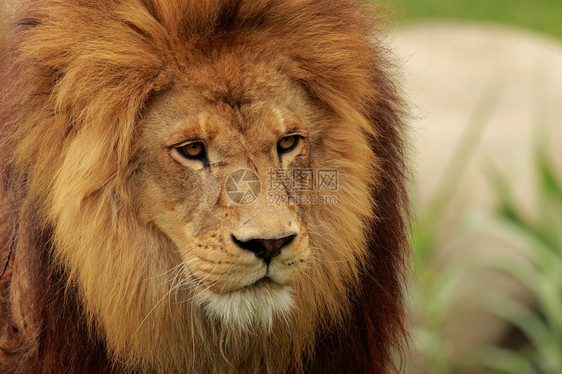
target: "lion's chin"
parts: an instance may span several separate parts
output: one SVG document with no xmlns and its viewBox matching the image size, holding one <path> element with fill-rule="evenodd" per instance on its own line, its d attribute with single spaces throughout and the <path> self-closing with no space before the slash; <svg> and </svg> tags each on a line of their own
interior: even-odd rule
<svg viewBox="0 0 562 374">
<path fill-rule="evenodd" d="M 278 284 L 266 279 L 262 279 L 254 284 L 225 294 L 219 294 L 209 290 L 203 290 L 195 295 L 194 300 L 211 319 L 222 321 L 223 325 L 243 331 L 255 331 L 259 329 L 270 332 L 276 320 L 290 313 L 294 306 L 294 299 L 291 287 Z"/>
</svg>

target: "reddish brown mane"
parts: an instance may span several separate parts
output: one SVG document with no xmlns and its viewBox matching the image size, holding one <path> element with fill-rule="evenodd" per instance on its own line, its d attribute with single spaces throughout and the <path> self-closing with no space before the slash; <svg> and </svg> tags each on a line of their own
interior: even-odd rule
<svg viewBox="0 0 562 374">
<path fill-rule="evenodd" d="M 392 355 L 405 343 L 405 308 L 403 295 L 409 248 L 406 237 L 407 204 L 403 141 L 402 104 L 396 92 L 383 47 L 371 43 L 375 22 L 364 7 L 351 0 L 224 0 L 194 1 L 150 0 L 66 1 L 34 0 L 18 17 L 12 28 L 8 44 L 0 55 L 10 57 L 1 62 L 0 141 L 0 271 L 8 264 L 0 283 L 2 306 L 0 313 L 0 372 L 101 373 L 125 370 L 107 352 L 102 332 L 93 331 L 83 313 L 81 297 L 73 285 L 67 285 L 68 274 L 55 263 L 53 252 L 53 224 L 47 213 L 53 179 L 71 139 L 95 114 L 108 134 L 114 170 L 108 171 L 108 175 L 119 174 L 121 165 L 127 164 L 129 142 L 134 129 L 117 127 L 126 118 L 141 116 L 148 100 L 169 84 L 170 77 L 181 67 L 212 57 L 215 48 L 249 45 L 264 56 L 282 53 L 285 72 L 307 91 L 313 101 L 344 118 L 346 110 L 357 110 L 368 119 L 375 135 L 370 137 L 371 146 L 380 163 L 378 179 L 373 178 L 372 194 L 376 216 L 368 225 L 369 249 L 357 291 L 350 296 L 352 310 L 342 325 L 327 331 L 319 331 L 313 352 L 305 354 L 305 372 L 387 373 L 401 370 Z M 122 18 L 109 12 L 126 3 L 134 4 Z M 95 48 L 106 54 L 101 60 L 89 60 L 85 55 Z M 143 8 L 138 17 L 151 16 L 150 20 L 133 17 L 134 9 Z M 64 26 L 53 25 L 53 19 Z M 74 83 L 77 94 L 70 90 Z"/>
</svg>

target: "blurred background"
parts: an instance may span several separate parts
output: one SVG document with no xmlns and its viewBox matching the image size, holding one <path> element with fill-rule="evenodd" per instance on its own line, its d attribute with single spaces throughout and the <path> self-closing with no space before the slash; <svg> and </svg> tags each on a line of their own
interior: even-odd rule
<svg viewBox="0 0 562 374">
<path fill-rule="evenodd" d="M 388 43 L 396 56 L 396 71 L 410 106 L 410 157 L 414 176 L 411 188 L 415 212 L 412 242 L 415 253 L 413 282 L 409 285 L 412 341 L 405 373 L 562 373 L 562 0 L 382 0 L 393 16 L 395 25 L 388 36 Z"/>
</svg>

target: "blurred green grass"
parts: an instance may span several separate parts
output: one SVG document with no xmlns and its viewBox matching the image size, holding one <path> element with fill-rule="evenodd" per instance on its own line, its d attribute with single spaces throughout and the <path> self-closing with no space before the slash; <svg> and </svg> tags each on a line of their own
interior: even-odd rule
<svg viewBox="0 0 562 374">
<path fill-rule="evenodd" d="M 549 148 L 543 143 L 536 144 L 536 158 L 531 161 L 535 173 L 534 180 L 537 191 L 536 211 L 526 212 L 520 202 L 515 199 L 512 182 L 503 173 L 501 167 L 489 169 L 487 175 L 491 188 L 495 193 L 496 207 L 488 210 L 493 222 L 525 248 L 526 262 L 522 264 L 517 258 L 505 257 L 498 263 L 488 263 L 489 270 L 506 275 L 531 294 L 533 300 L 529 305 L 492 290 L 487 297 L 482 296 L 479 304 L 480 311 L 495 315 L 510 324 L 512 329 L 521 333 L 525 340 L 522 346 L 508 348 L 498 341 L 489 345 L 476 346 L 464 353 L 453 352 L 444 329 L 451 311 L 458 300 L 457 289 L 473 270 L 462 255 L 451 257 L 445 265 L 437 266 L 435 261 L 444 244 L 439 236 L 442 229 L 454 234 L 462 229 L 453 222 L 443 223 L 444 214 L 463 179 L 467 164 L 473 153 L 497 99 L 497 90 L 492 86 L 485 91 L 479 104 L 468 114 L 466 133 L 449 163 L 447 170 L 428 206 L 418 212 L 418 220 L 413 225 L 411 242 L 414 250 L 416 271 L 410 290 L 410 301 L 415 321 L 412 332 L 413 357 L 421 358 L 422 368 L 416 366 L 415 360 L 407 364 L 407 373 L 428 372 L 438 374 L 462 373 L 549 374 L 562 373 L 562 225 L 562 172 L 543 150 Z M 562 0 L 471 0 L 365 0 L 372 3 L 382 3 L 394 16 L 394 20 L 401 24 L 430 19 L 494 22 L 540 32 L 562 40 Z M 494 251 L 493 244 L 488 250 Z"/>
<path fill-rule="evenodd" d="M 473 20 L 497 22 L 520 27 L 531 29 L 548 34 L 562 40 L 562 0 L 432 0 L 381 0 L 387 6 L 400 22 L 407 22 L 425 19 L 446 19 Z"/>
<path fill-rule="evenodd" d="M 535 144 L 535 158 L 532 162 L 535 171 L 533 181 L 537 190 L 535 212 L 527 212 L 514 197 L 514 184 L 497 166 L 491 164 L 486 172 L 489 183 L 496 196 L 496 207 L 489 209 L 494 223 L 525 248 L 525 261 L 521 262 L 519 256 L 508 255 L 490 262 L 487 269 L 504 274 L 532 295 L 533 301 L 529 305 L 495 290 L 480 294 L 479 309 L 503 319 L 524 336 L 524 344 L 519 348 L 507 348 L 499 341 L 490 345 L 477 345 L 463 353 L 453 353 L 444 328 L 454 306 L 458 301 L 457 287 L 467 280 L 466 276 L 473 270 L 461 252 L 451 257 L 444 266 L 436 267 L 434 263 L 443 245 L 438 236 L 443 228 L 452 233 L 463 229 L 450 222 L 443 226 L 443 217 L 458 189 L 484 129 L 497 102 L 499 87 L 492 85 L 484 93 L 479 103 L 469 117 L 465 132 L 433 197 L 427 207 L 419 213 L 419 220 L 414 223 L 411 241 L 415 256 L 415 276 L 410 289 L 410 304 L 416 319 L 412 333 L 414 355 L 423 359 L 425 370 L 416 367 L 414 362 L 407 363 L 407 373 L 449 374 L 453 373 L 554 374 L 562 373 L 562 229 L 562 172 L 548 153 L 548 142 L 541 139 Z M 495 251 L 492 244 L 488 250 Z"/>
<path fill-rule="evenodd" d="M 510 259 L 496 265 L 497 269 L 514 278 L 534 296 L 535 300 L 533 307 L 516 301 L 497 294 L 493 300 L 487 300 L 487 310 L 505 319 L 522 332 L 528 340 L 529 344 L 515 352 L 501 351 L 502 360 L 498 362 L 498 354 L 488 350 L 486 361 L 490 367 L 505 373 L 562 373 L 562 189 L 562 172 L 556 168 L 553 161 L 547 153 L 545 142 L 540 142 L 536 147 L 534 164 L 535 168 L 535 182 L 538 191 L 535 218 L 529 218 L 513 195 L 510 180 L 495 169 L 489 170 L 489 177 L 497 196 L 496 214 L 513 236 L 525 244 L 529 251 L 527 255 L 528 262 L 523 264 Z"/>
</svg>

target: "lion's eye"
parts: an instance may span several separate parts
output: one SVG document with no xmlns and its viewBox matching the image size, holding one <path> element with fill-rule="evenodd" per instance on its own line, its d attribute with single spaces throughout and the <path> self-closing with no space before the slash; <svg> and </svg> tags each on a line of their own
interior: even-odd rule
<svg viewBox="0 0 562 374">
<path fill-rule="evenodd" d="M 277 146 L 279 155 L 280 154 L 287 153 L 291 151 L 298 145 L 300 138 L 300 136 L 296 135 L 289 135 L 291 136 L 286 136 L 280 139 Z"/>
<path fill-rule="evenodd" d="M 181 155 L 189 159 L 195 159 L 199 160 L 206 159 L 205 145 L 201 142 L 192 142 L 177 148 Z"/>
</svg>

